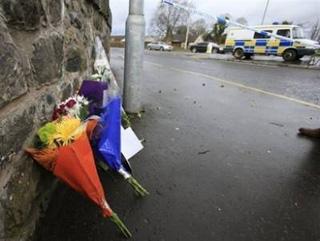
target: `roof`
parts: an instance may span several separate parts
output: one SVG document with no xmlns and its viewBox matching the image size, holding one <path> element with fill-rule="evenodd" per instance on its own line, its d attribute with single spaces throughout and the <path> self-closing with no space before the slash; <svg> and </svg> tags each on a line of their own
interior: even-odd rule
<svg viewBox="0 0 320 241">
<path fill-rule="evenodd" d="M 181 43 L 185 42 L 186 38 L 187 37 L 183 34 L 175 34 L 173 37 L 172 43 L 173 42 L 181 42 Z M 195 36 L 191 33 L 189 33 L 189 35 L 188 42 L 192 42 L 195 41 L 198 36 Z"/>
<path fill-rule="evenodd" d="M 278 24 L 275 24 L 271 25 L 261 25 L 253 26 L 253 28 L 282 28 L 295 27 L 299 27 L 296 25 L 290 25 Z"/>
<path fill-rule="evenodd" d="M 289 25 L 279 24 L 275 24 L 273 25 L 262 25 L 250 26 L 247 27 L 251 28 L 260 29 L 264 29 L 285 28 L 300 27 L 296 25 Z M 236 30 L 237 29 L 245 29 L 237 26 L 234 27 L 229 27 L 228 29 Z"/>
<path fill-rule="evenodd" d="M 158 37 L 152 36 L 145 36 L 145 37 L 144 41 L 147 42 L 153 42 L 158 40 Z"/>
</svg>

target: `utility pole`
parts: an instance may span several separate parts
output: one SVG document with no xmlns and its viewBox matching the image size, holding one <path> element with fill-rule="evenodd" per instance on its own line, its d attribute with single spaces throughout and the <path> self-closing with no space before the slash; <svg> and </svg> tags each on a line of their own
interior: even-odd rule
<svg viewBox="0 0 320 241">
<path fill-rule="evenodd" d="M 266 5 L 264 11 L 264 12 L 262 20 L 261 25 L 263 25 L 265 20 L 266 15 L 269 5 L 270 0 L 267 0 Z"/>
<path fill-rule="evenodd" d="M 144 0 L 130 0 L 129 13 L 126 23 L 126 30 L 125 53 L 124 83 L 124 95 L 123 102 L 125 110 L 129 113 L 139 113 L 142 109 L 141 91 L 142 87 L 141 85 L 143 80 L 143 69 L 144 47 L 145 28 L 144 9 Z"/>
<path fill-rule="evenodd" d="M 190 14 L 188 13 L 187 28 L 185 42 L 185 47 L 184 45 L 185 51 L 188 47 L 189 36 L 190 28 Z"/>
</svg>

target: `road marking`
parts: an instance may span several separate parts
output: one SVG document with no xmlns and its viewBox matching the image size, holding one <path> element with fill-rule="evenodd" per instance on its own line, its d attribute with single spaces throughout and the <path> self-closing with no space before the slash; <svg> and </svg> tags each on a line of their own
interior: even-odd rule
<svg viewBox="0 0 320 241">
<path fill-rule="evenodd" d="M 196 75 L 205 78 L 210 79 L 229 85 L 238 87 L 242 89 L 248 90 L 266 95 L 275 97 L 303 105 L 310 107 L 312 107 L 320 110 L 320 105 L 315 104 L 301 100 L 291 97 L 286 96 L 284 95 L 278 94 L 264 90 L 249 86 L 235 82 L 236 81 L 227 80 L 212 76 L 200 73 L 181 69 L 173 67 L 166 66 L 161 64 L 160 64 L 147 61 L 144 62 L 158 67 L 169 69 L 174 71 L 183 73 L 187 74 Z"/>
<path fill-rule="evenodd" d="M 191 56 L 192 59 L 197 60 L 207 60 L 220 61 L 225 63 L 249 65 L 254 66 L 264 67 L 271 68 L 277 68 L 282 67 L 278 65 L 274 65 L 259 63 L 251 61 L 246 62 L 232 59 L 224 59 L 214 58 L 210 58 L 210 56 Z M 276 63 L 279 64 L 281 63 Z"/>
</svg>

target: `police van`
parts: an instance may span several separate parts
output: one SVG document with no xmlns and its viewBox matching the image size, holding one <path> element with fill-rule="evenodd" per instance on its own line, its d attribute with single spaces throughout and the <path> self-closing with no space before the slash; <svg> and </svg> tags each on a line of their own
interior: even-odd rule
<svg viewBox="0 0 320 241">
<path fill-rule="evenodd" d="M 312 45 L 318 45 L 318 42 L 307 39 L 304 38 L 303 29 L 296 25 L 261 25 L 250 28 L 253 29 L 258 30 L 257 32 L 239 27 L 231 27 L 227 29 L 227 35 L 225 45 L 225 52 L 232 52 L 236 59 L 249 58 L 256 54 L 282 56 L 285 61 L 294 61 L 299 59 L 306 55 L 313 55 L 315 52 L 315 47 Z M 272 36 L 260 33 L 258 32 L 266 32 L 277 35 L 296 40 L 297 41 L 291 41 L 287 39 L 282 39 Z"/>
</svg>

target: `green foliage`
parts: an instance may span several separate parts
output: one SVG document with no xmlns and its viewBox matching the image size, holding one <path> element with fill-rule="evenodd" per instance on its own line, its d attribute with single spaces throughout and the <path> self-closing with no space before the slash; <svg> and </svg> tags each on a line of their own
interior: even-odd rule
<svg viewBox="0 0 320 241">
<path fill-rule="evenodd" d="M 127 113 L 123 111 L 122 114 L 122 126 L 125 128 L 127 128 L 131 126 L 131 122 L 130 117 L 126 114 Z"/>
<path fill-rule="evenodd" d="M 211 32 L 208 33 L 206 41 L 212 41 L 218 44 L 224 44 L 226 39 L 226 35 L 225 37 L 224 33 L 227 26 L 224 24 L 215 23 Z"/>
<path fill-rule="evenodd" d="M 80 112 L 79 117 L 81 120 L 82 121 L 86 120 L 87 116 L 88 118 L 89 112 L 89 107 L 88 105 L 84 105 L 80 108 Z"/>
</svg>

